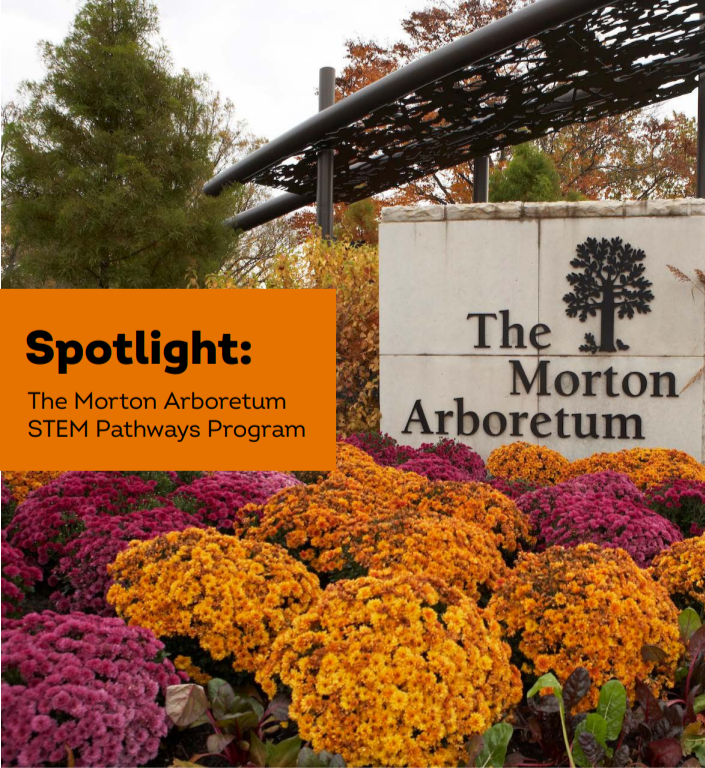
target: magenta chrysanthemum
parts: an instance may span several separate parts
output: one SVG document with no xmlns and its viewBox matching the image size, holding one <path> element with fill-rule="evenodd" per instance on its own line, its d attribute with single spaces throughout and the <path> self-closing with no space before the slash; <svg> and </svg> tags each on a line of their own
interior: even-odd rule
<svg viewBox="0 0 705 768">
<path fill-rule="evenodd" d="M 226 530 L 231 529 L 238 518 L 239 509 L 248 504 L 262 504 L 273 495 L 284 488 L 301 485 L 301 482 L 291 475 L 279 472 L 267 471 L 231 471 L 229 472 L 216 472 L 211 475 L 197 479 L 189 485 L 178 489 L 170 497 L 171 501 L 180 508 L 184 509 L 200 519 L 204 524 Z"/>
<path fill-rule="evenodd" d="M 652 509 L 679 526 L 685 536 L 698 536 L 705 533 L 705 482 L 685 479 L 678 479 L 659 486 L 653 486 L 646 491 L 647 502 Z"/>
<path fill-rule="evenodd" d="M 355 433 L 341 440 L 367 453 L 381 466 L 398 468 L 416 472 L 432 479 L 453 480 L 465 482 L 485 482 L 487 475 L 485 465 L 480 455 L 464 444 L 452 439 L 444 438 L 436 443 L 424 443 L 418 448 L 398 444 L 396 440 L 387 434 L 378 432 Z M 450 470 L 447 465 L 432 460 L 426 461 L 428 455 L 438 457 L 452 466 L 456 471 Z M 417 469 L 406 466 L 411 461 Z"/>
<path fill-rule="evenodd" d="M 170 506 L 148 510 L 139 510 L 118 516 L 91 517 L 87 522 L 85 530 L 67 546 L 58 567 L 54 570 L 52 582 L 60 587 L 50 598 L 60 612 L 83 611 L 108 616 L 114 615 L 114 611 L 104 598 L 112 583 L 107 568 L 119 553 L 128 547 L 131 540 L 147 540 L 162 534 L 194 527 L 204 527 L 197 518 L 174 507 Z"/>
<path fill-rule="evenodd" d="M 537 537 L 537 542 L 540 548 L 558 545 L 569 547 L 584 543 L 595 543 L 604 547 L 625 549 L 639 566 L 646 567 L 658 553 L 682 538 L 679 529 L 669 521 L 649 508 L 644 495 L 626 475 L 609 471 L 578 477 L 558 485 L 542 488 L 524 495 L 517 500 L 517 506 L 529 515 Z"/>
<path fill-rule="evenodd" d="M 470 478 L 469 474 L 463 470 L 458 468 L 446 459 L 431 453 L 421 453 L 421 452 L 397 467 L 399 470 L 416 473 L 434 481 L 469 482 Z"/>
<path fill-rule="evenodd" d="M 57 561 L 62 555 L 66 544 L 78 536 L 84 528 L 86 519 L 92 516 L 124 514 L 133 510 L 159 506 L 163 501 L 154 493 L 154 481 L 145 482 L 138 477 L 117 472 L 67 472 L 44 486 L 32 492 L 19 507 L 8 529 L 8 537 L 12 544 L 35 558 L 41 566 Z"/>
<path fill-rule="evenodd" d="M 2 562 L 1 593 L 2 599 L 1 614 L 3 619 L 13 616 L 18 613 L 27 591 L 31 589 L 35 583 L 43 578 L 41 570 L 27 562 L 23 553 L 8 543 L 4 531 L 1 542 L 1 558 Z"/>
<path fill-rule="evenodd" d="M 121 620 L 76 613 L 61 615 L 49 611 L 6 622 L 2 632 L 2 765 L 7 766 L 67 765 L 70 750 L 76 766 L 125 766 L 144 765 L 156 756 L 161 738 L 168 732 L 166 711 L 157 702 L 169 685 L 181 682 L 171 662 L 162 658 L 163 646 L 147 629 L 126 626 Z"/>
</svg>

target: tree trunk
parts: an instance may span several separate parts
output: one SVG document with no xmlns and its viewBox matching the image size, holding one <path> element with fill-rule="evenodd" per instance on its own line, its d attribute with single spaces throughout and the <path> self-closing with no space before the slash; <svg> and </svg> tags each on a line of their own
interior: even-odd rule
<svg viewBox="0 0 705 768">
<path fill-rule="evenodd" d="M 603 299 L 601 305 L 600 352 L 616 352 L 614 331 L 616 307 L 612 284 L 607 284 L 603 290 Z"/>
</svg>

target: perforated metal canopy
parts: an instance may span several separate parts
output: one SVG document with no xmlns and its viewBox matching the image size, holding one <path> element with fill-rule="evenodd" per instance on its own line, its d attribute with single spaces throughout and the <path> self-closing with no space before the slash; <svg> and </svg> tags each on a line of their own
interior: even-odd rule
<svg viewBox="0 0 705 768">
<path fill-rule="evenodd" d="M 591 0 L 542 0 L 458 40 L 338 102 L 232 166 L 206 185 L 206 193 L 217 194 L 228 182 L 256 182 L 292 193 L 279 202 L 279 209 L 294 209 L 315 199 L 318 153 L 325 148 L 335 150 L 335 202 L 354 202 L 489 153 L 545 135 L 571 123 L 586 122 L 668 100 L 694 90 L 705 71 L 705 0 L 618 0 L 608 4 Z"/>
</svg>

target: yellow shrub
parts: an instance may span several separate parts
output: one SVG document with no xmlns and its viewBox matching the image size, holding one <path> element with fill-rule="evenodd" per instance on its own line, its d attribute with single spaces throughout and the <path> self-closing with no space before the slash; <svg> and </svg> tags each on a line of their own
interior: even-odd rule
<svg viewBox="0 0 705 768">
<path fill-rule="evenodd" d="M 522 698 L 518 670 L 509 663 L 510 648 L 500 640 L 498 626 L 459 591 L 408 575 L 364 578 L 336 583 L 325 590 L 322 599 L 277 639 L 270 657 L 256 677 L 271 696 L 275 691 L 275 676 L 292 690 L 291 716 L 296 720 L 302 738 L 312 742 L 313 749 L 341 753 L 349 766 L 457 766 L 467 759 L 463 742 L 470 736 L 481 733 L 502 718 L 506 710 Z"/>
<path fill-rule="evenodd" d="M 522 554 L 506 581 L 498 586 L 487 609 L 503 626 L 506 638 L 518 640 L 518 649 L 526 659 L 522 671 L 533 677 L 552 670 L 563 683 L 578 665 L 587 668 L 594 684 L 582 707 L 595 707 L 600 687 L 612 677 L 620 679 L 633 699 L 636 680 L 643 679 L 657 695 L 664 686 L 672 685 L 677 662 L 684 649 L 678 633 L 678 613 L 664 588 L 652 579 L 648 572 L 637 567 L 629 555 L 622 549 L 603 549 L 591 543 L 572 548 L 553 547 L 540 554 Z M 658 646 L 666 656 L 662 663 L 643 659 L 641 652 L 644 645 Z"/>
<path fill-rule="evenodd" d="M 130 623 L 148 628 L 165 641 L 171 638 L 192 638 L 216 661 L 227 659 L 236 671 L 254 671 L 268 653 L 276 636 L 291 624 L 294 617 L 306 611 L 321 595 L 317 578 L 279 547 L 253 541 L 243 541 L 215 530 L 188 529 L 166 534 L 145 542 L 134 542 L 120 554 L 109 570 L 115 582 L 109 591 L 107 598 L 119 615 Z"/>
</svg>

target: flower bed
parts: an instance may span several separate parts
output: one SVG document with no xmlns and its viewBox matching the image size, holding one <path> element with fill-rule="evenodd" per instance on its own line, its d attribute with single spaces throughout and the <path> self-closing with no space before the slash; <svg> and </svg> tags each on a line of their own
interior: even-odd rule
<svg viewBox="0 0 705 768">
<path fill-rule="evenodd" d="M 11 543 L 37 559 L 40 565 L 51 565 L 57 562 L 63 554 L 66 544 L 77 537 L 84 529 L 87 518 L 99 515 L 120 515 L 132 510 L 158 506 L 164 502 L 155 493 L 156 481 L 145 481 L 136 476 L 105 472 L 67 472 L 37 490 L 19 507 L 8 529 L 8 537 Z"/>
<path fill-rule="evenodd" d="M 690 765 L 705 734 L 705 668 L 699 655 L 705 641 L 705 477 L 702 465 L 681 452 L 645 448 L 571 461 L 543 447 L 517 443 L 493 451 L 486 468 L 475 452 L 453 440 L 412 449 L 376 432 L 337 443 L 335 470 L 300 474 L 272 472 L 67 472 L 28 493 L 3 535 L 3 765 L 344 765 L 569 765 Z M 9 487 L 3 486 L 3 519 L 13 516 Z M 168 711 L 180 726 L 167 735 Z M 41 610 L 51 601 L 63 615 Z"/>
<path fill-rule="evenodd" d="M 705 610 L 705 535 L 675 543 L 656 557 L 653 564 L 653 575 L 668 592 L 676 603 L 683 608 L 693 604 Z"/>
<path fill-rule="evenodd" d="M 8 543 L 3 531 L 1 546 L 2 571 L 1 588 L 2 604 L 1 608 L 2 618 L 9 618 L 19 614 L 27 592 L 31 590 L 36 583 L 42 579 L 42 573 L 40 569 L 28 563 L 23 553 Z"/>
<path fill-rule="evenodd" d="M 225 530 L 231 529 L 238 524 L 240 509 L 249 504 L 262 504 L 273 495 L 284 488 L 300 485 L 300 481 L 290 475 L 279 472 L 216 472 L 208 476 L 197 479 L 193 482 L 178 489 L 169 497 L 173 503 L 196 516 L 205 524 Z"/>
</svg>

